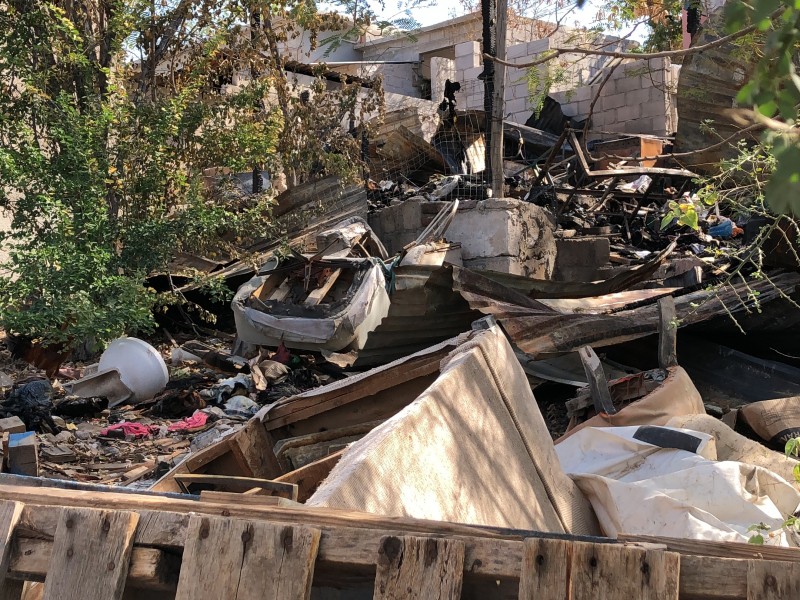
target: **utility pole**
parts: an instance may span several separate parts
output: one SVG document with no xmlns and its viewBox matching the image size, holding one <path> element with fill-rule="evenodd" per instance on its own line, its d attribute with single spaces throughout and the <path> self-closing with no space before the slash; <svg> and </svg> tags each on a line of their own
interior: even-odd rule
<svg viewBox="0 0 800 600">
<path fill-rule="evenodd" d="M 485 165 L 484 178 L 491 186 L 492 180 L 491 159 L 493 143 L 491 122 L 493 114 L 494 84 L 495 62 L 486 57 L 496 55 L 497 50 L 495 25 L 497 14 L 496 0 L 481 0 L 484 67 L 483 73 L 479 77 L 484 82 L 484 108 L 485 130 L 484 136 L 485 144 Z"/>
<path fill-rule="evenodd" d="M 504 131 L 503 125 L 505 113 L 504 99 L 505 93 L 505 80 L 506 66 L 495 62 L 494 69 L 494 77 L 491 130 L 491 137 L 493 141 L 490 158 L 491 178 L 491 185 L 494 197 L 499 198 L 504 196 L 504 172 L 503 165 Z M 502 60 L 506 58 L 507 6 L 507 0 L 496 0 L 496 52 L 495 56 Z"/>
<path fill-rule="evenodd" d="M 505 67 L 486 57 L 488 56 L 505 59 L 507 11 L 507 0 L 482 0 L 484 70 L 480 77 L 484 82 L 485 148 L 486 180 L 490 184 L 494 197 L 503 197 L 503 167 L 502 163 L 503 141 L 504 89 Z"/>
<path fill-rule="evenodd" d="M 251 13 L 250 18 L 250 40 L 252 49 L 254 53 L 258 51 L 259 47 L 258 43 L 261 25 L 261 14 L 258 9 L 254 9 Z M 263 191 L 262 173 L 260 164 L 254 164 L 252 172 L 252 193 L 256 194 Z M 254 85 L 260 74 L 254 65 L 255 57 L 251 57 L 251 63 L 250 67 L 251 75 L 251 79 Z M 256 110 L 263 109 L 261 101 L 257 99 L 256 104 Z"/>
</svg>

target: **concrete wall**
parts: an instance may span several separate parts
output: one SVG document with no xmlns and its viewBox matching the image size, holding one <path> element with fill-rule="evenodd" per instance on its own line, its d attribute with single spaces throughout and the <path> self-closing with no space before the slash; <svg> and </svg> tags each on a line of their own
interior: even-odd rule
<svg viewBox="0 0 800 600">
<path fill-rule="evenodd" d="M 539 68 L 539 81 L 547 79 L 546 69 L 558 77 L 550 89 L 550 95 L 560 102 L 566 115 L 581 118 L 588 116 L 591 101 L 612 64 L 619 64 L 602 90 L 593 112 L 593 128 L 611 132 L 667 135 L 675 131 L 677 124 L 675 93 L 677 85 L 677 69 L 666 59 L 646 61 L 619 61 L 611 57 L 566 54 Z M 457 80 L 462 90 L 456 95 L 459 109 L 483 109 L 483 82 L 477 78 L 483 72 L 480 19 L 469 15 L 448 22 L 428 27 L 414 33 L 416 42 L 402 36 L 387 39 L 375 39 L 358 47 L 365 60 L 394 60 L 421 61 L 416 65 L 384 65 L 371 67 L 370 73 L 383 73 L 385 91 L 420 96 L 420 81 L 427 75 L 431 81 L 431 97 L 434 102 L 441 102 L 445 79 Z M 587 32 L 565 28 L 546 38 L 541 37 L 546 31 L 532 21 L 522 21 L 509 27 L 507 60 L 520 63 L 529 62 L 548 50 L 557 47 L 602 45 L 608 50 L 628 50 L 633 42 Z M 505 116 L 510 121 L 525 123 L 534 110 L 526 69 L 507 68 L 505 84 Z"/>
<path fill-rule="evenodd" d="M 561 91 L 550 95 L 561 103 L 563 112 L 568 116 L 582 119 L 589 115 L 591 101 L 600 89 L 600 95 L 592 115 L 592 129 L 614 132 L 637 133 L 648 133 L 656 135 L 669 135 L 677 129 L 677 112 L 676 101 L 678 66 L 670 63 L 669 58 L 631 61 L 618 67 L 601 91 L 600 83 L 589 86 L 582 86 L 570 91 Z"/>
<path fill-rule="evenodd" d="M 542 209 L 532 204 L 510 199 L 490 199 L 482 201 L 467 201 L 462 203 L 445 236 L 448 241 L 461 244 L 463 263 L 465 267 L 491 270 L 539 278 L 550 278 L 553 273 L 556 251 L 552 224 Z M 439 202 L 428 202 L 421 198 L 413 198 L 394 206 L 390 206 L 369 216 L 369 224 L 391 253 L 397 252 L 405 245 L 416 239 L 444 204 Z"/>
</svg>

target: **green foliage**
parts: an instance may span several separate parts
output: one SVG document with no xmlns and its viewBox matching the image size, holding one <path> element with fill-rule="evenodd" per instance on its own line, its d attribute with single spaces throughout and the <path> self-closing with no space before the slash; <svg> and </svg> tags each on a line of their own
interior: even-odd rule
<svg viewBox="0 0 800 600">
<path fill-rule="evenodd" d="M 670 201 L 669 206 L 669 210 L 663 218 L 661 222 L 661 229 L 665 229 L 669 225 L 677 218 L 678 225 L 687 226 L 695 230 L 699 230 L 699 219 L 696 207 L 693 203 L 689 202 L 680 203 L 675 201 Z"/>
<path fill-rule="evenodd" d="M 543 64 L 526 69 L 526 77 L 528 92 L 528 103 L 537 119 L 544 105 L 545 100 L 553 86 L 559 85 L 567 82 L 568 72 L 564 65 L 554 61 L 550 61 Z M 543 58 L 553 51 L 548 51 L 542 54 Z"/>
<path fill-rule="evenodd" d="M 798 55 L 797 51 L 800 40 L 800 4 L 778 0 L 759 0 L 751 5 L 738 0 L 726 4 L 726 28 L 731 33 L 751 25 L 757 26 L 759 41 L 763 40 L 756 55 L 757 61 L 750 77 L 738 93 L 737 101 L 740 105 L 752 107 L 756 118 L 766 119 L 768 128 L 763 138 L 776 162 L 774 172 L 765 191 L 768 203 L 778 213 L 788 214 L 800 212 L 800 161 L 800 151 L 797 127 L 798 107 L 800 103 L 800 76 L 797 72 Z"/>
<path fill-rule="evenodd" d="M 756 532 L 748 539 L 748 543 L 756 545 L 763 545 L 765 541 L 763 534 L 763 532 L 769 531 L 770 527 L 762 522 L 761 523 L 749 526 L 747 530 L 749 532 Z"/>
<path fill-rule="evenodd" d="M 164 270 L 176 252 L 196 252 L 210 257 L 238 255 L 249 243 L 270 233 L 273 193 L 243 194 L 233 186 L 207 186 L 204 169 L 236 173 L 257 168 L 279 173 L 286 164 L 297 184 L 313 176 L 333 174 L 352 179 L 359 173 L 359 142 L 340 127 L 344 119 L 356 120 L 379 107 L 380 87 L 359 104 L 359 87 L 345 84 L 331 93 L 321 78 L 314 81 L 311 103 L 300 98 L 285 75 L 280 58 L 269 52 L 272 43 L 288 39 L 299 23 L 315 24 L 313 3 L 274 4 L 215 0 L 172 0 L 161 3 L 157 14 L 151 16 L 149 0 L 111 0 L 100 4 L 99 13 L 81 1 L 28 2 L 12 0 L 0 15 L 0 69 L 4 74 L 0 101 L 0 206 L 13 216 L 9 231 L 0 231 L 0 241 L 11 258 L 0 267 L 0 325 L 9 332 L 32 336 L 46 343 L 79 344 L 88 337 L 101 342 L 153 327 L 153 311 L 186 300 L 178 296 L 157 294 L 143 284 L 149 274 Z M 220 93 L 219 82 L 242 70 L 253 76 L 249 84 Z M 263 35 L 242 35 L 241 23 L 258 16 Z M 270 15 L 287 23 L 281 31 L 271 26 Z"/>
<path fill-rule="evenodd" d="M 611 28 L 618 30 L 642 22 L 647 26 L 648 34 L 640 50 L 647 52 L 654 52 L 681 48 L 682 34 L 681 11 L 683 7 L 683 0 L 661 0 L 657 2 L 644 2 L 640 0 L 610 0 L 602 4 L 606 24 Z"/>
</svg>

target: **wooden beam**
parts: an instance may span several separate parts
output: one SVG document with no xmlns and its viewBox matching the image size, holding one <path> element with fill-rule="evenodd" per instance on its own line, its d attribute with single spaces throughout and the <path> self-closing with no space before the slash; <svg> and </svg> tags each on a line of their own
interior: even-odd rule
<svg viewBox="0 0 800 600">
<path fill-rule="evenodd" d="M 747 600 L 783 600 L 791 598 L 800 598 L 800 564 L 793 562 L 784 564 L 783 568 L 775 568 L 775 563 L 769 563 L 759 560 L 749 560 L 747 575 Z"/>
<path fill-rule="evenodd" d="M 22 594 L 22 588 L 20 584 L 6 580 L 10 564 L 13 544 L 12 537 L 22 514 L 23 504 L 12 501 L 3 501 L 0 505 L 0 600 L 19 600 Z"/>
<path fill-rule="evenodd" d="M 486 166 L 490 169 L 491 177 L 491 187 L 495 198 L 504 198 L 504 129 L 505 105 L 504 100 L 506 68 L 504 64 L 494 61 L 494 80 L 491 121 L 489 125 L 491 132 L 490 159 Z M 508 5 L 507 0 L 496 0 L 496 19 L 494 24 L 496 41 L 496 57 L 504 61 L 506 56 L 506 40 Z"/>
<path fill-rule="evenodd" d="M 606 600 L 679 600 L 680 555 L 672 552 L 619 545 L 575 542 L 572 547 L 569 575 L 571 597 L 576 599 L 602 598 Z"/>
<path fill-rule="evenodd" d="M 127 586 L 131 586 L 151 590 L 172 591 L 176 589 L 180 567 L 180 556 L 152 548 L 134 547 L 131 554 L 130 565 L 127 576 Z M 53 541 L 21 537 L 17 537 L 11 557 L 8 574 L 9 578 L 22 581 L 36 581 L 43 582 L 48 572 L 53 550 Z"/>
<path fill-rule="evenodd" d="M 755 559 L 763 559 L 775 561 L 800 562 L 800 548 L 765 545 L 757 545 L 734 542 L 724 542 L 720 541 L 687 539 L 658 536 L 635 535 L 622 533 L 617 538 L 622 541 L 653 543 L 663 544 L 667 549 L 684 554 L 691 554 L 724 558 Z"/>
<path fill-rule="evenodd" d="M 333 271 L 323 285 L 311 291 L 307 297 L 302 303 L 306 306 L 316 306 L 322 301 L 334 285 L 342 273 L 342 269 L 340 268 Z"/>
<path fill-rule="evenodd" d="M 613 404 L 605 374 L 601 363 L 598 357 L 591 347 L 583 346 L 578 351 L 588 382 L 591 396 L 594 402 L 595 409 L 597 413 L 614 414 L 617 412 Z"/>
<path fill-rule="evenodd" d="M 345 450 L 345 448 L 329 455 L 276 478 L 275 481 L 291 483 L 298 485 L 298 502 L 305 502 L 316 490 L 319 485 L 328 475 L 333 468 L 338 462 Z"/>
<path fill-rule="evenodd" d="M 174 475 L 176 482 L 181 486 L 188 489 L 192 485 L 209 485 L 224 488 L 217 491 L 223 491 L 243 493 L 253 488 L 259 488 L 269 495 L 279 496 L 296 501 L 298 493 L 297 485 L 293 484 L 257 478 L 202 474 L 190 474 L 182 473 Z"/>
<path fill-rule="evenodd" d="M 658 364 L 661 369 L 667 369 L 678 365 L 676 348 L 677 344 L 677 322 L 675 302 L 673 296 L 666 296 L 658 300 L 659 326 L 659 339 Z"/>
<path fill-rule="evenodd" d="M 568 567 L 570 562 L 571 544 L 566 540 L 559 540 L 530 538 L 523 541 L 523 559 L 520 577 L 519 594 L 519 600 L 563 600 L 569 597 L 568 590 Z"/>
</svg>

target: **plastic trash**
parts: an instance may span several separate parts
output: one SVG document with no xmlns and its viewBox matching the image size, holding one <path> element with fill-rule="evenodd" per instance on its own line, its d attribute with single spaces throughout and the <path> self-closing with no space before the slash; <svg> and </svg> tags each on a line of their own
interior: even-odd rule
<svg viewBox="0 0 800 600">
<path fill-rule="evenodd" d="M 137 338 L 129 337 L 113 340 L 101 357 L 99 364 L 98 373 L 114 369 L 119 371 L 121 380 L 133 393 L 137 401 L 149 400 L 164 389 L 169 381 L 169 374 L 165 363 L 160 353 L 152 346 L 146 342 Z"/>
<path fill-rule="evenodd" d="M 52 412 L 54 408 L 52 400 L 53 389 L 48 380 L 34 380 L 23 385 L 10 393 L 8 397 L 0 406 L 0 416 L 4 418 L 15 416 L 19 417 L 25 424 L 28 431 L 41 431 L 57 433 L 60 431 L 52 419 Z"/>
<path fill-rule="evenodd" d="M 257 413 L 260 407 L 258 404 L 246 396 L 239 395 L 231 398 L 225 403 L 225 411 L 228 416 L 237 417 L 248 419 Z"/>
</svg>

